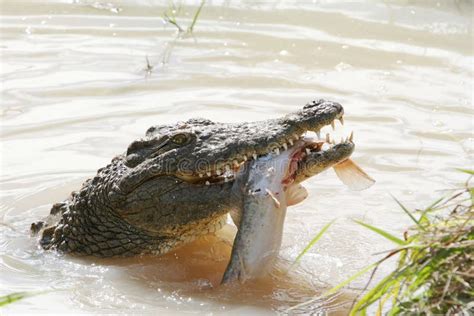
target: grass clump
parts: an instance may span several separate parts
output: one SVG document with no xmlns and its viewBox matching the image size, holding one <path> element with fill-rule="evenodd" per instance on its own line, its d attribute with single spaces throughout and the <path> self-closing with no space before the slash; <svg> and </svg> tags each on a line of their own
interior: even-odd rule
<svg viewBox="0 0 474 316">
<path fill-rule="evenodd" d="M 191 22 L 191 23 L 186 29 L 179 24 L 177 20 L 177 16 L 179 16 L 181 12 L 182 8 L 181 6 L 176 6 L 173 1 L 169 7 L 167 11 L 163 13 L 163 18 L 167 23 L 171 24 L 177 28 L 179 33 L 183 33 L 190 34 L 193 32 L 194 28 L 202 9 L 205 3 L 205 0 L 202 0 L 200 5 L 196 11 Z"/>
<path fill-rule="evenodd" d="M 183 9 L 182 4 L 176 5 L 174 1 L 170 2 L 167 10 L 163 14 L 162 18 L 165 23 L 173 25 L 178 31 L 176 35 L 173 40 L 168 41 L 165 48 L 162 53 L 161 64 L 163 67 L 168 64 L 172 51 L 177 41 L 193 35 L 194 28 L 197 22 L 203 8 L 206 2 L 205 0 L 201 0 L 201 2 L 199 6 L 196 10 L 190 24 L 186 27 L 183 26 L 178 22 L 178 18 L 181 14 Z M 152 63 L 151 64 L 147 54 L 146 58 L 145 56 L 146 64 L 144 70 L 147 76 L 151 75 L 155 68 L 155 67 Z"/>
<path fill-rule="evenodd" d="M 376 267 L 384 261 L 395 254 L 399 255 L 396 267 L 393 271 L 358 300 L 352 307 L 351 314 L 366 314 L 370 306 L 377 305 L 376 310 L 380 314 L 385 310 L 388 315 L 409 314 L 420 314 L 431 315 L 435 314 L 456 315 L 468 311 L 469 307 L 474 308 L 473 300 L 474 294 L 474 215 L 473 208 L 474 190 L 468 187 L 446 199 L 440 200 L 422 211 L 418 223 L 404 233 L 406 244 L 390 252 Z M 384 309 L 385 302 L 391 302 L 390 306 Z"/>
<path fill-rule="evenodd" d="M 413 221 L 414 225 L 405 231 L 401 239 L 381 229 L 359 221 L 357 223 L 391 241 L 398 246 L 382 259 L 365 267 L 341 283 L 314 299 L 292 307 L 290 310 L 310 305 L 314 301 L 334 294 L 354 280 L 372 270 L 369 281 L 363 290 L 364 294 L 356 298 L 351 307 L 350 315 L 382 314 L 393 315 L 466 315 L 474 309 L 474 189 L 470 184 L 474 171 L 462 169 L 461 171 L 470 175 L 464 187 L 453 192 L 448 196 L 439 199 L 426 208 L 412 212 L 396 200 L 403 210 Z M 366 291 L 378 267 L 388 259 L 398 255 L 395 269 L 369 290 Z"/>
</svg>

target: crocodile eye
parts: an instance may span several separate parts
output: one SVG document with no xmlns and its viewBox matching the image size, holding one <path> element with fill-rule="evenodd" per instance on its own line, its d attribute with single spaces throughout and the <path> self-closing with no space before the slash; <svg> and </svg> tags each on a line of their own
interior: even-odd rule
<svg viewBox="0 0 474 316">
<path fill-rule="evenodd" d="M 186 134 L 175 134 L 171 139 L 172 142 L 179 145 L 182 145 L 188 142 L 189 138 Z"/>
</svg>

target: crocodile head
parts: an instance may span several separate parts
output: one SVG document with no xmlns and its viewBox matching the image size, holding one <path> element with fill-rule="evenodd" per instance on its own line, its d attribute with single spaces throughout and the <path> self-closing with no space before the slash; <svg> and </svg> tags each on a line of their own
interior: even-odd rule
<svg viewBox="0 0 474 316">
<path fill-rule="evenodd" d="M 228 213 L 240 210 L 242 193 L 238 178 L 249 161 L 270 153 L 278 155 L 281 150 L 293 149 L 290 172 L 285 180 L 288 184 L 302 181 L 348 158 L 354 149 L 351 138 L 336 145 L 329 140 L 308 139 L 304 134 L 310 131 L 318 133 L 325 125 L 334 125 L 335 119 L 342 122 L 343 108 L 339 103 L 322 100 L 309 103 L 300 110 L 280 118 L 248 123 L 218 123 L 203 119 L 193 119 L 173 125 L 160 125 L 149 128 L 145 137 L 132 142 L 125 153 L 113 159 L 109 165 L 100 169 L 95 177 L 85 182 L 80 191 L 74 192 L 67 201 L 54 206 L 50 214 L 60 218 L 57 223 L 49 226 L 33 225 L 34 230 L 43 229 L 41 245 L 47 249 L 56 247 L 65 252 L 103 256 L 129 255 L 146 252 L 163 253 L 200 235 L 217 230 L 224 224 Z"/>
<path fill-rule="evenodd" d="M 134 142 L 129 146 L 125 156 L 125 164 L 129 169 L 118 185 L 124 192 L 129 192 L 145 181 L 162 176 L 171 176 L 191 184 L 210 185 L 233 181 L 236 174 L 246 161 L 270 153 L 278 153 L 304 141 L 305 146 L 298 146 L 301 152 L 296 180 L 300 181 L 317 173 L 349 156 L 353 149 L 353 143 L 347 140 L 325 151 L 321 150 L 324 141 L 305 140 L 303 136 L 308 131 L 319 132 L 325 125 L 334 125 L 335 120 L 342 120 L 343 110 L 341 105 L 334 102 L 319 100 L 308 104 L 301 110 L 278 119 L 246 123 L 216 123 L 206 119 L 192 119 L 178 124 L 153 126 L 147 132 L 145 137 Z"/>
</svg>

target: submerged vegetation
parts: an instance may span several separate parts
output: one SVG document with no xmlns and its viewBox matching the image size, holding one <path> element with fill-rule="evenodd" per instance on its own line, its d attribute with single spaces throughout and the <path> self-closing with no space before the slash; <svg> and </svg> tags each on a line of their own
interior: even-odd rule
<svg viewBox="0 0 474 316">
<path fill-rule="evenodd" d="M 181 26 L 178 22 L 177 20 L 177 16 L 181 13 L 182 7 L 183 6 L 175 6 L 177 5 L 172 2 L 169 7 L 167 11 L 163 13 L 163 19 L 168 23 L 173 25 L 177 28 L 179 33 L 183 33 L 190 34 L 193 32 L 194 28 L 202 9 L 205 3 L 205 0 L 202 0 L 200 5 L 197 9 L 190 24 L 186 29 Z"/>
<path fill-rule="evenodd" d="M 473 209 L 474 201 L 474 188 L 469 184 L 474 172 L 470 170 L 460 170 L 470 175 L 464 187 L 453 192 L 449 196 L 440 198 L 424 209 L 411 212 L 396 200 L 402 209 L 414 222 L 413 226 L 405 231 L 401 239 L 376 227 L 357 221 L 357 223 L 375 232 L 396 244 L 397 248 L 388 252 L 384 258 L 362 269 L 340 284 L 325 292 L 323 297 L 332 295 L 354 280 L 372 270 L 370 278 L 363 295 L 355 300 L 351 308 L 351 315 L 364 315 L 368 313 L 380 315 L 384 313 L 391 315 L 407 314 L 414 315 L 432 315 L 436 314 L 449 315 L 458 315 L 474 309 L 474 213 Z M 396 268 L 368 291 L 365 291 L 380 265 L 397 254 L 398 257 Z M 321 297 L 312 300 L 293 307 L 291 309 L 307 306 Z"/>
<path fill-rule="evenodd" d="M 190 24 L 186 27 L 182 26 L 178 21 L 178 17 L 182 14 L 183 8 L 181 4 L 177 5 L 172 0 L 170 3 L 167 10 L 164 12 L 162 17 L 165 23 L 175 26 L 178 32 L 174 39 L 168 42 L 162 54 L 162 58 L 161 65 L 163 66 L 167 64 L 171 55 L 171 53 L 177 41 L 189 35 L 192 35 L 196 24 L 203 8 L 206 2 L 205 0 L 201 0 L 200 6 L 196 9 Z M 146 56 L 146 64 L 145 71 L 147 75 L 151 75 L 155 67 L 150 63 L 148 56 Z"/>
</svg>

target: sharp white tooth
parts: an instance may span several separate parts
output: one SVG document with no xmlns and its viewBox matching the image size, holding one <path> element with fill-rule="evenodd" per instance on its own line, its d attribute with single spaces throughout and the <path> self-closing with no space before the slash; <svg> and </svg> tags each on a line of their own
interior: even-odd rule
<svg viewBox="0 0 474 316">
<path fill-rule="evenodd" d="M 336 144 L 334 140 L 331 140 L 331 144 L 334 145 Z"/>
<path fill-rule="evenodd" d="M 245 161 L 249 160 L 248 159 L 247 155 L 243 155 L 244 162 Z"/>
<path fill-rule="evenodd" d="M 277 147 L 274 151 L 276 155 L 279 155 L 280 153 L 279 147 L 278 149 Z"/>
<path fill-rule="evenodd" d="M 226 171 L 230 171 L 231 170 L 230 165 L 225 165 L 225 169 Z"/>
<path fill-rule="evenodd" d="M 207 172 L 206 174 L 209 178 L 211 176 L 211 172 Z"/>
<path fill-rule="evenodd" d="M 295 134 L 293 134 L 293 138 L 296 140 L 300 139 L 299 138 L 299 135 Z"/>
<path fill-rule="evenodd" d="M 291 146 L 293 146 L 294 142 L 293 144 L 293 140 L 289 139 L 288 142 L 290 145 Z"/>
<path fill-rule="evenodd" d="M 199 173 L 199 177 L 202 178 L 204 175 L 205 174 Z"/>
<path fill-rule="evenodd" d="M 216 169 L 216 173 L 218 176 L 222 174 L 222 171 L 220 169 Z"/>
<path fill-rule="evenodd" d="M 330 134 L 328 133 L 327 132 L 325 141 L 328 143 L 332 142 L 331 141 L 330 138 Z"/>
<path fill-rule="evenodd" d="M 238 167 L 239 165 L 239 164 L 237 160 L 233 160 L 233 162 L 234 166 Z"/>
<path fill-rule="evenodd" d="M 343 137 L 341 137 L 341 139 L 340 143 L 343 143 L 344 141 Z"/>
<path fill-rule="evenodd" d="M 331 123 L 331 126 L 334 131 L 335 129 L 335 124 L 333 120 Z"/>
<path fill-rule="evenodd" d="M 317 130 L 316 132 L 318 139 L 321 139 L 321 134 L 320 130 Z"/>
<path fill-rule="evenodd" d="M 286 150 L 288 149 L 288 145 L 285 143 L 282 145 L 285 151 Z"/>
<path fill-rule="evenodd" d="M 352 143 L 353 139 L 353 134 L 354 134 L 352 130 L 351 133 L 349 137 L 349 141 L 351 141 Z"/>
<path fill-rule="evenodd" d="M 208 181 L 205 182 L 206 185 L 210 185 L 210 182 Z"/>
<path fill-rule="evenodd" d="M 226 176 L 224 179 L 224 182 L 228 182 L 229 180 Z"/>
<path fill-rule="evenodd" d="M 256 160 L 257 160 L 257 154 L 255 153 L 253 154 L 252 155 L 253 159 Z"/>
<path fill-rule="evenodd" d="M 343 124 L 344 126 L 344 118 L 341 116 L 339 119 L 339 120 L 342 126 Z"/>
<path fill-rule="evenodd" d="M 308 153 L 308 156 L 311 152 L 309 148 L 306 148 L 305 150 L 307 155 Z"/>
</svg>

